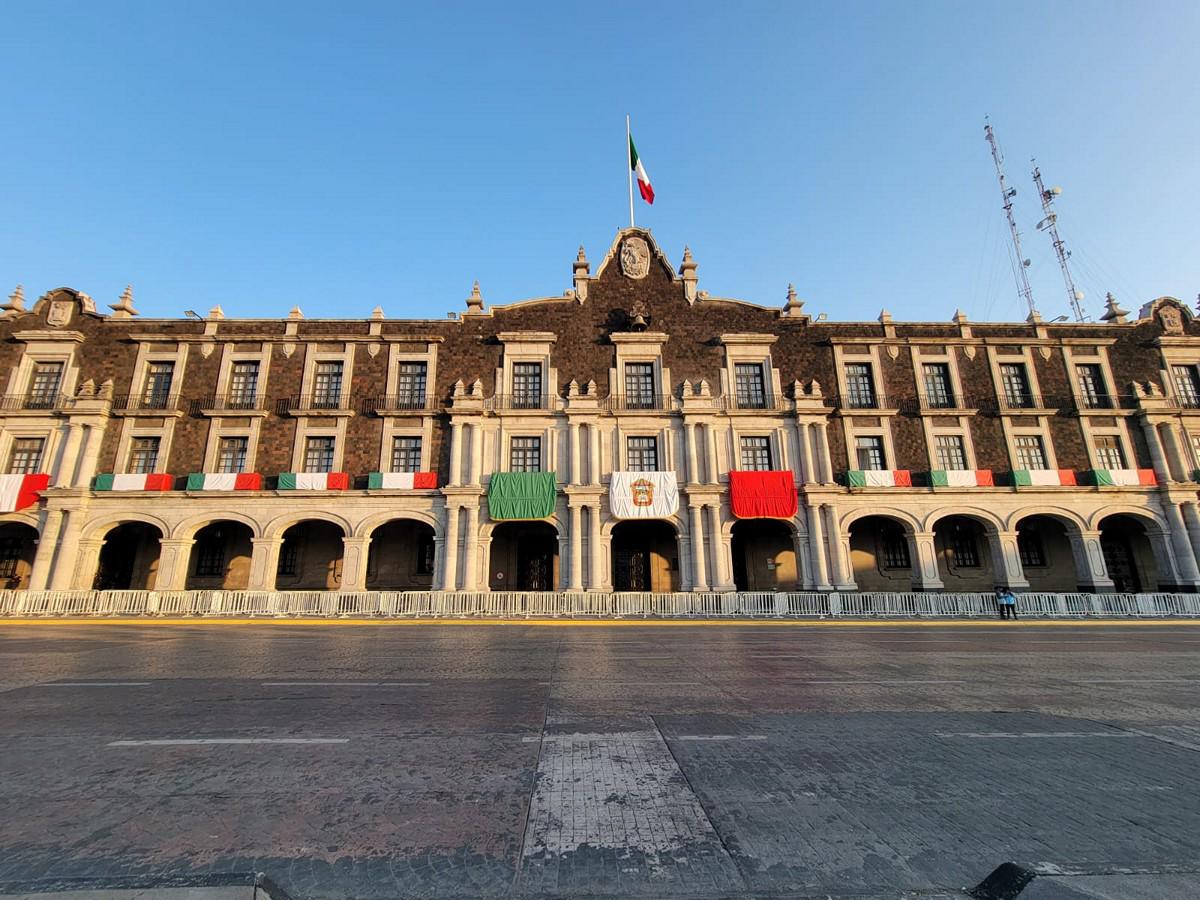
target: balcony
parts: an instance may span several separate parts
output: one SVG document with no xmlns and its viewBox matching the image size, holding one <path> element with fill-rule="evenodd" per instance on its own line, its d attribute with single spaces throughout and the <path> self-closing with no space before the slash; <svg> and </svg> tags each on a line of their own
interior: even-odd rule
<svg viewBox="0 0 1200 900">
<path fill-rule="evenodd" d="M 68 408 L 72 399 L 63 394 L 38 392 L 30 394 L 18 395 L 10 395 L 0 398 L 0 411 L 8 413 L 18 412 L 39 413 L 56 412 Z"/>
<path fill-rule="evenodd" d="M 610 396 L 604 402 L 604 410 L 609 413 L 637 412 L 648 411 L 668 411 L 675 408 L 675 399 L 669 395 L 649 394 L 635 394 Z"/>
<path fill-rule="evenodd" d="M 181 397 L 176 394 L 154 394 L 127 395 L 114 397 L 112 404 L 112 410 L 115 415 L 133 415 L 166 416 L 179 414 L 181 409 Z"/>
<path fill-rule="evenodd" d="M 275 406 L 276 414 L 282 416 L 353 416 L 354 412 L 345 396 L 340 394 L 319 394 L 277 399 Z"/>
<path fill-rule="evenodd" d="M 982 401 L 980 407 L 990 412 L 1006 415 L 1032 414 L 1037 415 L 1055 414 L 1062 407 L 1074 407 L 1073 401 L 1057 395 L 1043 395 L 1028 393 L 1004 393 L 994 400 Z"/>
<path fill-rule="evenodd" d="M 880 413 L 896 411 L 895 406 L 889 403 L 889 398 L 879 393 L 852 393 L 832 396 L 831 401 L 836 409 L 844 414 L 849 413 L 866 413 L 875 412 Z"/>
<path fill-rule="evenodd" d="M 488 411 L 496 412 L 505 411 L 553 411 L 561 408 L 561 401 L 559 397 L 543 394 L 518 394 L 514 395 L 496 395 L 487 399 L 486 404 Z"/>
<path fill-rule="evenodd" d="M 410 414 L 428 414 L 440 412 L 443 404 L 436 398 L 412 394 L 400 394 L 365 398 L 357 404 L 360 414 L 367 415 L 388 416 Z"/>
<path fill-rule="evenodd" d="M 793 407 L 792 402 L 782 397 L 739 397 L 735 395 L 719 398 L 717 402 L 722 410 L 726 412 L 754 412 L 765 413 L 790 411 Z"/>
<path fill-rule="evenodd" d="M 191 402 L 191 415 L 214 416 L 266 416 L 269 410 L 266 398 L 259 395 L 238 393 L 196 399 Z"/>
</svg>

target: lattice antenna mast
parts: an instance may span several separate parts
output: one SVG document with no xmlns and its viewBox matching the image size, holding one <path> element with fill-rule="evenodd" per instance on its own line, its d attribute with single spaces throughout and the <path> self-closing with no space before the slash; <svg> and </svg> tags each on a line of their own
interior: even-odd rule
<svg viewBox="0 0 1200 900">
<path fill-rule="evenodd" d="M 1037 314 L 1032 295 L 1032 291 L 1026 271 L 1031 263 L 1022 254 L 1020 235 L 1014 215 L 1012 199 L 1017 193 L 1016 189 L 1007 186 L 1003 165 L 1003 156 L 999 149 L 992 127 L 989 122 L 985 127 L 985 136 L 990 146 L 1002 195 L 1003 205 L 1010 231 L 1015 254 L 1014 273 L 1017 283 L 1018 293 L 1027 305 L 1031 316 Z"/>
<path fill-rule="evenodd" d="M 1053 201 L 1062 192 L 1060 187 L 1045 188 L 1040 171 L 1036 164 L 1036 160 L 1031 160 L 1034 164 L 1032 176 L 1039 195 L 1044 213 L 1044 218 L 1037 226 L 1038 230 L 1048 232 L 1051 237 L 1064 279 L 1069 299 L 1070 306 L 1078 322 L 1090 321 L 1082 306 L 1085 294 L 1077 289 L 1071 275 L 1068 263 L 1071 253 L 1066 249 L 1057 229 L 1057 215 L 1053 208 Z"/>
</svg>

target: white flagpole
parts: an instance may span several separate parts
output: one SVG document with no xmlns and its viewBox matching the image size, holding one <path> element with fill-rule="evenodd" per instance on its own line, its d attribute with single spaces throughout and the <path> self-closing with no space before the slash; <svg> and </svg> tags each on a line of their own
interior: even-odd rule
<svg viewBox="0 0 1200 900">
<path fill-rule="evenodd" d="M 631 228 L 634 227 L 634 202 L 632 184 L 632 147 L 630 125 L 630 119 L 627 114 L 627 139 L 626 143 L 627 155 L 627 170 L 629 185 L 629 196 L 630 218 Z"/>
</svg>

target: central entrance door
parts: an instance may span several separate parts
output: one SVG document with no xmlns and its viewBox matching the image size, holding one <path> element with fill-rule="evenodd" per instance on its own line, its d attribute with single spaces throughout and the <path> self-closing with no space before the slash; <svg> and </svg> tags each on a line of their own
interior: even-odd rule
<svg viewBox="0 0 1200 900">
<path fill-rule="evenodd" d="M 522 542 L 518 545 L 517 580 L 516 590 L 547 591 L 553 588 L 551 581 L 552 573 L 552 554 L 544 542 Z"/>
<path fill-rule="evenodd" d="M 636 591 L 643 592 L 651 590 L 649 571 L 648 551 L 641 549 L 633 549 L 625 548 L 618 550 L 615 554 L 614 587 L 616 591 Z"/>
<path fill-rule="evenodd" d="M 501 523 L 493 532 L 489 565 L 490 572 L 489 585 L 492 590 L 515 591 L 554 591 L 558 580 L 558 536 L 554 527 L 547 523 L 538 521 Z"/>
<path fill-rule="evenodd" d="M 615 526 L 612 533 L 613 587 L 618 591 L 657 592 L 677 591 L 679 587 L 679 564 L 676 534 L 670 523 L 660 520 L 622 522 Z"/>
</svg>

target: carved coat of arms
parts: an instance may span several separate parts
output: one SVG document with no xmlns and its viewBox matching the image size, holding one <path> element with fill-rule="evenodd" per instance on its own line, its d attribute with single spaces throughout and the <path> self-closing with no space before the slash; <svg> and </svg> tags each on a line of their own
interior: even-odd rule
<svg viewBox="0 0 1200 900">
<path fill-rule="evenodd" d="M 621 271 L 627 277 L 633 279 L 642 279 L 648 274 L 650 263 L 650 250 L 648 244 L 642 237 L 628 237 L 621 243 L 620 256 Z"/>
<path fill-rule="evenodd" d="M 1164 306 L 1158 310 L 1159 323 L 1165 332 L 1169 334 L 1180 334 L 1184 333 L 1184 329 L 1182 316 L 1179 310 L 1172 306 Z"/>
<path fill-rule="evenodd" d="M 54 327 L 60 327 L 68 324 L 71 318 L 72 310 L 73 305 L 71 301 L 63 300 L 56 300 L 51 302 L 47 311 L 46 318 L 47 324 Z"/>
</svg>

